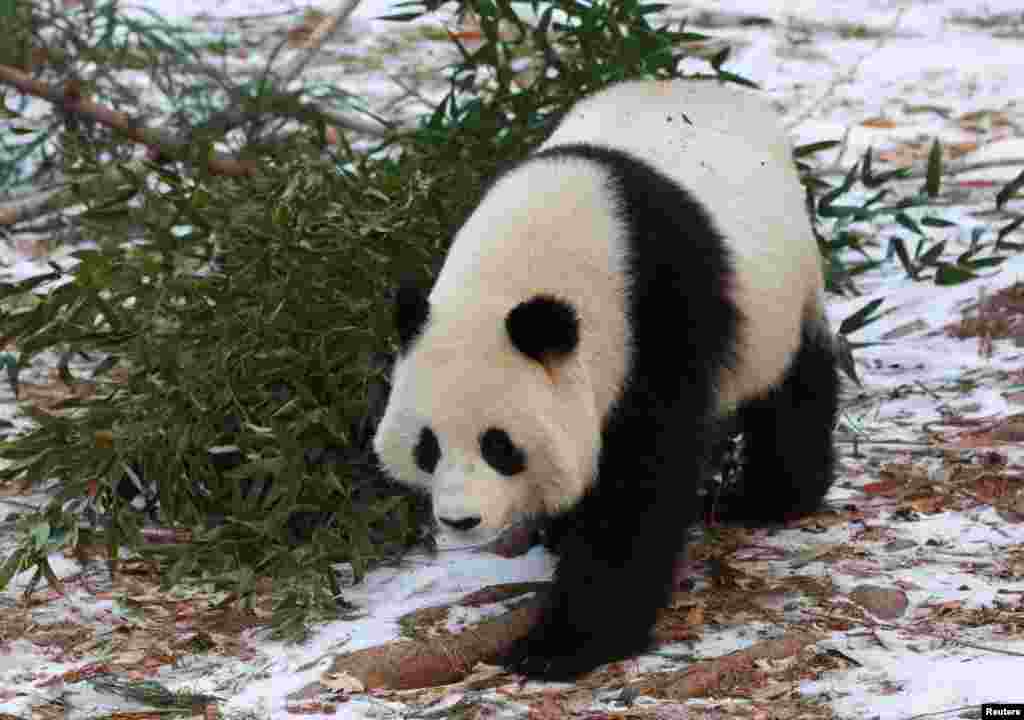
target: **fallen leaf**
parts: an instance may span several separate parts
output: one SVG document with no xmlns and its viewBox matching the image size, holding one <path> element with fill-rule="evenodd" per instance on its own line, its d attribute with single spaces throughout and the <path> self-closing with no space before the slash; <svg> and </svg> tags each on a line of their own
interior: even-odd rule
<svg viewBox="0 0 1024 720">
<path fill-rule="evenodd" d="M 865 127 L 878 128 L 892 128 L 896 127 L 896 123 L 892 119 L 880 116 L 869 118 L 861 122 L 861 125 Z"/>
</svg>

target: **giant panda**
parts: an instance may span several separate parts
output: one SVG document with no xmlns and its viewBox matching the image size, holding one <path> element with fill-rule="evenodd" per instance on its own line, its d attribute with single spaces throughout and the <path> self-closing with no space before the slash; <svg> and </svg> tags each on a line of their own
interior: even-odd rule
<svg viewBox="0 0 1024 720">
<path fill-rule="evenodd" d="M 744 433 L 744 482 L 719 508 L 723 521 L 773 524 L 817 509 L 833 478 L 837 384 L 832 337 L 824 312 L 822 270 L 789 144 L 770 105 L 752 93 L 710 81 L 626 81 L 577 102 L 538 150 L 494 181 L 455 237 L 429 297 L 410 287 L 397 291 L 395 317 L 400 344 L 387 405 L 373 441 L 382 468 L 399 482 L 428 490 L 439 527 L 462 545 L 483 544 L 526 516 L 549 518 L 560 558 L 536 625 L 500 661 L 532 679 L 564 680 L 646 649 L 653 624 L 672 591 L 675 563 L 689 528 L 702 514 L 701 490 L 718 428 L 727 420 Z"/>
</svg>

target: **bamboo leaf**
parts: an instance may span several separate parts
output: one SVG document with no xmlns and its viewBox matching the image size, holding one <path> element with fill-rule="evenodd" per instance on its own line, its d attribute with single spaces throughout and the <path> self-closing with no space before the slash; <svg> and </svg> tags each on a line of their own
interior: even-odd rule
<svg viewBox="0 0 1024 720">
<path fill-rule="evenodd" d="M 1024 185 L 1024 169 L 1018 175 L 1007 183 L 996 195 L 996 206 L 997 210 L 1002 208 Z"/>
<path fill-rule="evenodd" d="M 862 328 L 878 319 L 879 316 L 875 315 L 875 311 L 879 308 L 884 301 L 884 298 L 878 298 L 871 301 L 843 320 L 838 330 L 838 334 L 842 336 L 848 335 Z"/>
<path fill-rule="evenodd" d="M 836 147 L 842 143 L 838 140 L 829 140 L 825 141 L 814 142 L 801 145 L 794 148 L 793 153 L 794 158 L 801 158 L 826 150 Z"/>
<path fill-rule="evenodd" d="M 942 263 L 938 265 L 935 277 L 935 284 L 941 286 L 948 286 L 962 283 L 976 278 L 976 274 L 968 269 L 959 267 L 946 263 Z"/>
<path fill-rule="evenodd" d="M 940 190 L 942 171 L 942 149 L 940 141 L 936 138 L 933 143 L 929 153 L 926 175 L 925 191 L 930 197 L 934 197 L 938 195 Z"/>
</svg>

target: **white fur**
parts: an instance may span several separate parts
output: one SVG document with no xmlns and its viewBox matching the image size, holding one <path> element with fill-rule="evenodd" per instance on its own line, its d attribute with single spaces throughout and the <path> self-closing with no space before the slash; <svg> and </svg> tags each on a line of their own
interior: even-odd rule
<svg viewBox="0 0 1024 720">
<path fill-rule="evenodd" d="M 734 301 L 747 321 L 742 324 L 735 372 L 726 371 L 721 380 L 720 397 L 723 411 L 777 383 L 798 345 L 801 321 L 807 314 L 823 317 L 820 294 L 823 284 L 820 256 L 810 228 L 802 189 L 792 159 L 792 149 L 779 124 L 777 114 L 762 96 L 714 81 L 626 82 L 577 104 L 543 147 L 579 142 L 599 143 L 630 152 L 652 165 L 696 197 L 725 237 L 734 257 L 737 284 Z M 756 171 L 741 175 L 736 168 L 752 168 Z M 751 158 L 761 158 L 763 165 L 751 164 Z M 767 236 L 773 243 L 760 242 Z"/>
<path fill-rule="evenodd" d="M 621 390 L 629 367 L 625 230 L 617 219 L 604 168 L 590 161 L 561 158 L 530 162 L 500 179 L 458 233 L 430 297 L 431 317 L 420 338 L 396 365 L 391 396 L 374 445 L 387 471 L 400 481 L 430 489 L 437 517 L 483 516 L 483 523 L 468 536 L 486 540 L 523 514 L 569 508 L 594 480 L 601 424 Z M 788 143 L 768 103 L 746 92 L 707 81 L 622 83 L 576 105 L 543 148 L 582 141 L 628 151 L 652 165 L 698 198 L 726 239 L 737 271 L 734 299 L 743 316 L 736 369 L 721 376 L 721 411 L 778 383 L 797 348 L 803 317 L 821 317 L 821 268 Z M 579 351 L 562 365 L 545 368 L 515 350 L 505 331 L 505 315 L 518 303 L 544 292 L 568 299 L 577 310 L 581 326 Z M 512 477 L 501 477 L 480 456 L 478 437 L 488 427 L 502 427 L 527 454 L 527 471 Z M 412 452 L 422 426 L 430 425 L 441 444 L 441 461 L 432 477 L 416 468 Z M 750 157 L 764 160 L 751 173 L 739 177 L 736 168 L 751 168 Z"/>
</svg>

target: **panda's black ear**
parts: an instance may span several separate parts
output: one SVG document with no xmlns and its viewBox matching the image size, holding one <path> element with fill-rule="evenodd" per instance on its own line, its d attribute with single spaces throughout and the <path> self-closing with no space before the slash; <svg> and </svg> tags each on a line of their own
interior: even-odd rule
<svg viewBox="0 0 1024 720">
<path fill-rule="evenodd" d="M 422 330 L 429 316 L 429 304 L 427 298 L 421 290 L 412 286 L 400 286 L 397 291 L 395 297 L 395 323 L 399 336 L 400 349 L 404 354 Z"/>
<path fill-rule="evenodd" d="M 579 343 L 579 320 L 574 307 L 565 301 L 548 295 L 538 295 L 515 306 L 507 315 L 505 325 L 513 344 L 520 352 L 545 365 L 548 361 L 561 359 L 574 351 Z"/>
</svg>

